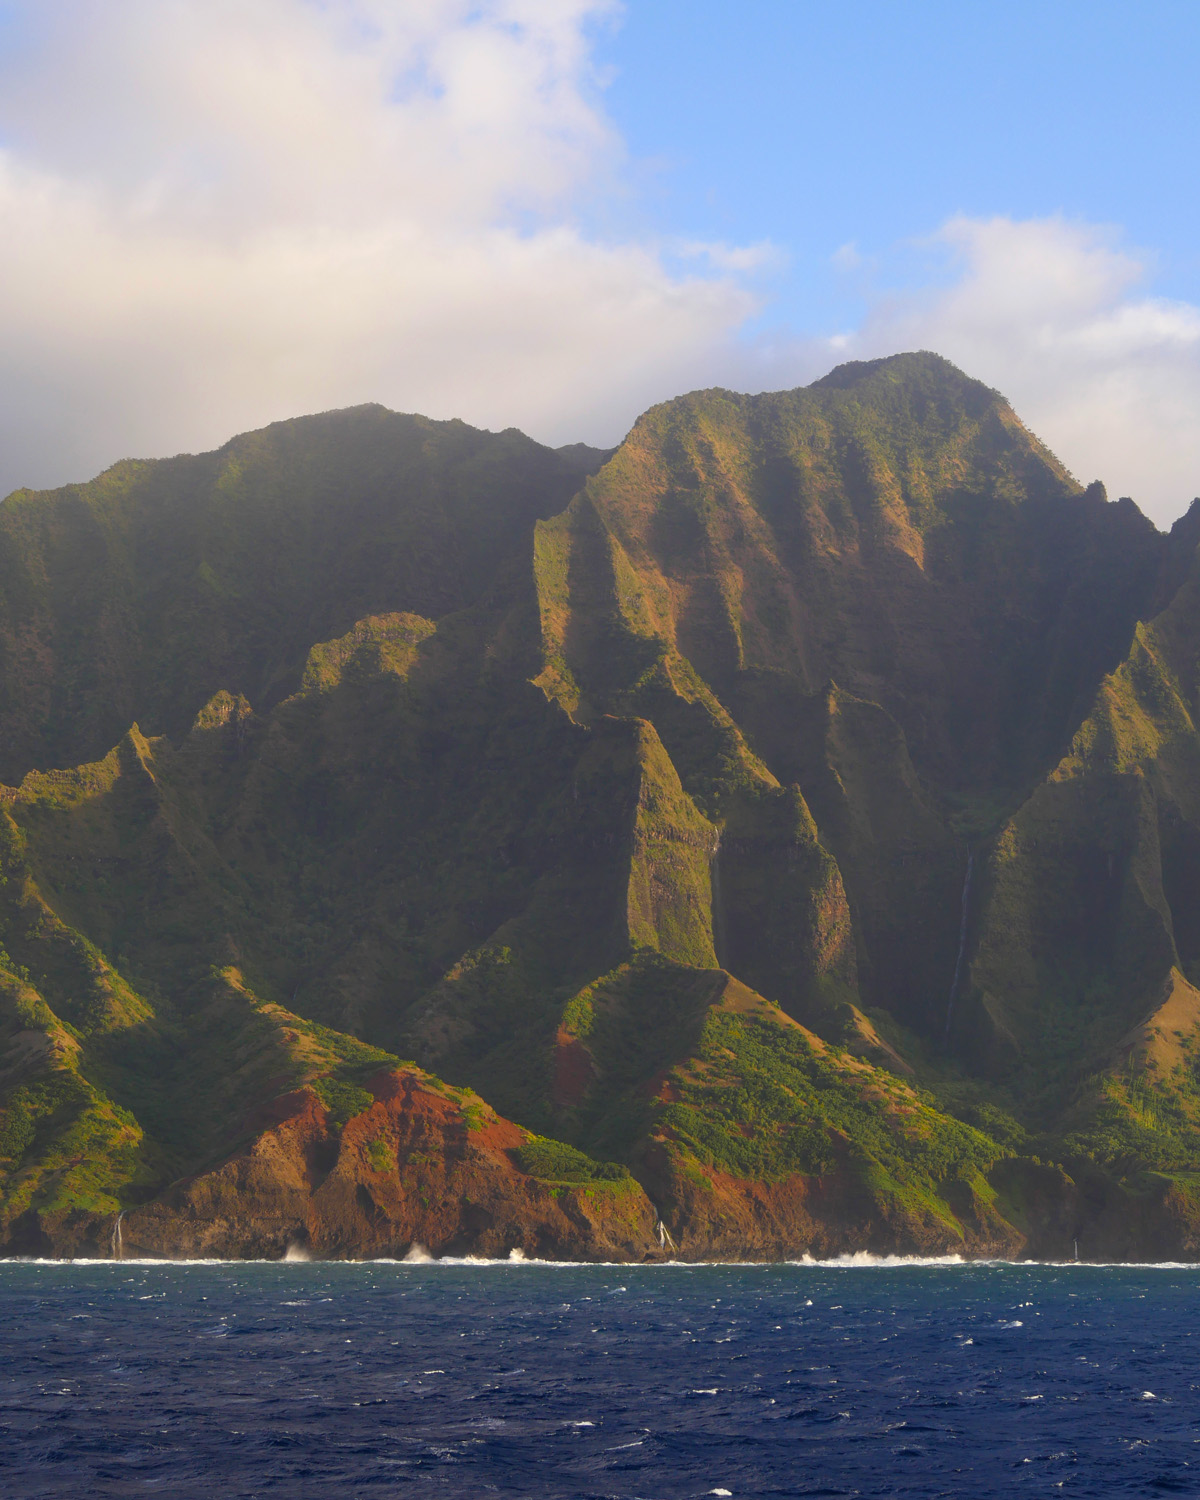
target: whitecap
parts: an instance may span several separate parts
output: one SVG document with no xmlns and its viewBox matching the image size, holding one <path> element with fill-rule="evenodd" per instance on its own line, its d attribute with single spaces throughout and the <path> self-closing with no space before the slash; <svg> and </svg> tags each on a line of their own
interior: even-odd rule
<svg viewBox="0 0 1200 1500">
<path fill-rule="evenodd" d="M 939 1256 L 922 1256 L 887 1254 L 879 1254 L 863 1250 L 843 1254 L 823 1260 L 815 1260 L 807 1256 L 792 1264 L 806 1264 L 835 1269 L 924 1267 L 957 1266 L 972 1264 L 958 1254 Z"/>
<path fill-rule="evenodd" d="M 423 1247 L 414 1245 L 400 1263 L 393 1257 L 351 1257 L 326 1260 L 308 1257 L 323 1267 L 429 1263 L 448 1266 L 499 1267 L 522 1263 L 552 1269 L 618 1269 L 627 1273 L 632 1269 L 663 1273 L 710 1269 L 775 1270 L 782 1266 L 828 1270 L 928 1268 L 995 1269 L 1050 1269 L 1083 1272 L 1102 1270 L 1131 1271 L 1200 1271 L 1200 1261 L 1131 1262 L 976 1258 L 953 1255 L 938 1257 L 879 1255 L 863 1251 L 823 1260 L 808 1255 L 781 1261 L 686 1261 L 678 1259 L 633 1265 L 628 1261 L 592 1261 L 545 1259 L 518 1252 L 505 1258 L 432 1256 Z M 0 1256 L 0 1266 L 115 1268 L 124 1271 L 141 1268 L 279 1265 L 281 1260 L 261 1257 L 234 1258 L 217 1256 L 151 1256 L 127 1257 L 119 1262 L 97 1257 L 66 1257 Z"/>
</svg>

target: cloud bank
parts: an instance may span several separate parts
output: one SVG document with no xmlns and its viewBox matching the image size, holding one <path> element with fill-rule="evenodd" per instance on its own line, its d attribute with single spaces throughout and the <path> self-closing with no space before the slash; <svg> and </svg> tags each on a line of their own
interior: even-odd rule
<svg viewBox="0 0 1200 1500">
<path fill-rule="evenodd" d="M 610 9 L 602 0 L 254 0 L 47 0 L 8 8 L 22 24 L 0 67 L 0 489 L 83 477 L 118 457 L 214 446 L 234 432 L 293 414 L 368 400 L 493 427 L 521 425 L 546 441 L 617 440 L 642 405 L 694 382 L 690 372 L 728 341 L 756 304 L 733 267 L 673 273 L 653 245 L 590 239 L 575 222 L 581 195 L 609 192 L 621 167 L 621 147 L 599 106 L 588 32 Z"/>
<path fill-rule="evenodd" d="M 1084 482 L 1102 478 L 1112 497 L 1129 494 L 1161 525 L 1168 525 L 1200 491 L 1200 307 L 1144 294 L 1148 268 L 1143 259 L 1116 248 L 1111 231 L 1056 219 L 1016 222 L 1002 217 L 985 221 L 956 218 L 942 228 L 936 241 L 953 256 L 954 279 L 936 291 L 880 299 L 858 331 L 831 341 L 843 357 L 872 357 L 902 348 L 932 348 L 1006 394 L 1026 422 Z"/>
<path fill-rule="evenodd" d="M 999 389 L 1081 479 L 1103 478 L 1112 494 L 1131 493 L 1159 523 L 1170 522 L 1200 488 L 1200 309 L 1147 294 L 1148 265 L 1096 227 L 1054 220 L 950 220 L 933 238 L 951 269 L 933 290 L 872 293 L 862 325 L 835 338 L 745 332 L 762 305 L 759 277 L 787 273 L 775 247 L 611 236 L 590 228 L 625 191 L 626 151 L 607 116 L 592 60 L 594 31 L 617 17 L 611 0 L 98 0 L 0 0 L 0 490 L 87 477 L 118 457 L 203 449 L 267 420 L 369 400 L 494 428 L 517 424 L 544 441 L 614 443 L 646 404 L 709 383 L 751 389 L 802 384 L 841 360 L 932 347 Z M 864 276 L 864 259 L 847 247 L 835 259 L 841 275 Z"/>
</svg>

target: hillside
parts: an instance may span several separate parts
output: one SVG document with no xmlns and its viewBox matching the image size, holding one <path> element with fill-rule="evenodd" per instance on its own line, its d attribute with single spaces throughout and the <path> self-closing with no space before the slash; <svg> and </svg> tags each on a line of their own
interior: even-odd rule
<svg viewBox="0 0 1200 1500">
<path fill-rule="evenodd" d="M 0 1225 L 10 1252 L 276 1255 L 297 1244 L 327 1255 L 510 1250 L 588 1258 L 781 1257 L 859 1249 L 1145 1258 L 1190 1255 L 1200 1242 L 1200 635 L 1199 508 L 1163 537 L 1130 502 L 1078 485 L 996 394 L 930 354 L 844 366 L 808 388 L 760 396 L 700 391 L 651 409 L 612 455 L 364 408 L 279 424 L 198 457 L 119 465 L 86 486 L 10 496 L 0 513 Z"/>
</svg>

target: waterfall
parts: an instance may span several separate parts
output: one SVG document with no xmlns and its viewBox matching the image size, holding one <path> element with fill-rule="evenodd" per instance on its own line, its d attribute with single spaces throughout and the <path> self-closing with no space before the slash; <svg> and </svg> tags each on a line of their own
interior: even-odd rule
<svg viewBox="0 0 1200 1500">
<path fill-rule="evenodd" d="M 661 1249 L 669 1249 L 673 1252 L 677 1252 L 677 1248 L 656 1206 L 651 1204 L 655 1217 L 655 1230 Z"/>
<path fill-rule="evenodd" d="M 125 1210 L 121 1210 L 116 1217 L 110 1239 L 111 1259 L 120 1261 L 123 1257 L 123 1241 L 121 1225 Z"/>
<path fill-rule="evenodd" d="M 710 879 L 712 936 L 718 965 L 725 966 L 728 950 L 720 872 L 720 856 L 721 840 L 719 830 L 710 857 L 709 867 Z"/>
<path fill-rule="evenodd" d="M 945 1025 L 945 1037 L 949 1037 L 952 1023 L 954 1007 L 962 982 L 966 961 L 971 889 L 974 865 L 974 852 L 968 847 L 968 858 L 962 893 L 959 942 L 953 979 L 948 998 Z"/>
</svg>

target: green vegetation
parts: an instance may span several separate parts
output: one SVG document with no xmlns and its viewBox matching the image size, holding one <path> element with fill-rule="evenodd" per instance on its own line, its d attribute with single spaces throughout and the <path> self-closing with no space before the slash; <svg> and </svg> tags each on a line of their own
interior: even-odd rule
<svg viewBox="0 0 1200 1500">
<path fill-rule="evenodd" d="M 140 1130 L 133 1116 L 103 1097 L 70 1069 L 49 1072 L 10 1092 L 0 1113 L 0 1223 L 13 1219 L 32 1206 L 49 1217 L 69 1209 L 103 1213 L 116 1212 L 127 1192 L 144 1180 Z"/>
<path fill-rule="evenodd" d="M 1200 1162 L 1200 1078 L 1197 1074 L 1197 1046 L 1195 1037 L 1188 1039 L 1184 1061 L 1161 1079 L 1152 1070 L 1137 1071 L 1129 1067 L 1101 1078 L 1087 1123 L 1063 1137 L 1061 1149 L 1066 1158 L 1085 1158 L 1111 1169 L 1121 1177 L 1135 1177 L 1146 1169 L 1164 1172 L 1195 1170 Z"/>
<path fill-rule="evenodd" d="M 908 1182 L 933 1193 L 942 1180 L 969 1176 L 988 1167 L 1003 1152 L 984 1134 L 936 1111 L 897 1080 L 853 1065 L 847 1057 L 817 1046 L 802 1032 L 759 1017 L 745 1018 L 715 1010 L 704 1025 L 696 1062 L 673 1076 L 679 1098 L 661 1110 L 660 1122 L 702 1162 L 738 1176 L 770 1180 L 796 1172 L 820 1175 L 835 1168 L 840 1140 L 861 1169 L 881 1171 L 894 1183 Z"/>
<path fill-rule="evenodd" d="M 549 1138 L 535 1136 L 523 1145 L 514 1149 L 513 1155 L 522 1171 L 545 1181 L 575 1183 L 620 1182 L 630 1178 L 628 1168 L 616 1162 L 598 1162 L 572 1146 Z"/>
<path fill-rule="evenodd" d="M 373 1170 L 379 1172 L 395 1172 L 397 1165 L 396 1153 L 388 1142 L 380 1138 L 375 1138 L 367 1144 L 367 1153 L 369 1162 Z"/>
<path fill-rule="evenodd" d="M 319 1078 L 312 1081 L 312 1087 L 329 1112 L 332 1122 L 339 1127 L 344 1126 L 348 1120 L 368 1109 L 374 1101 L 372 1095 L 360 1087 L 331 1078 Z"/>
</svg>

